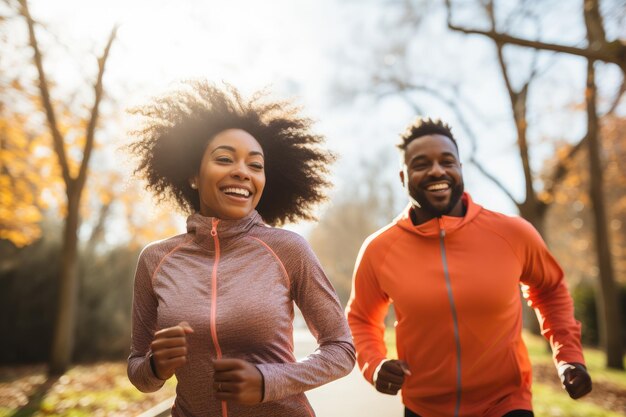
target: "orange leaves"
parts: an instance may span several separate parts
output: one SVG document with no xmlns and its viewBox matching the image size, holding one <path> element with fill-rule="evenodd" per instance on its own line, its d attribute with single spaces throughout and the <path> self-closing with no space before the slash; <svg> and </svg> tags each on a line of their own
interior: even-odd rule
<svg viewBox="0 0 626 417">
<path fill-rule="evenodd" d="M 19 247 L 28 245 L 41 236 L 41 231 L 39 225 L 42 219 L 42 210 L 48 206 L 42 197 L 42 190 L 47 187 L 46 182 L 54 182 L 53 176 L 43 177 L 40 172 L 42 160 L 38 153 L 38 149 L 45 145 L 43 137 L 38 137 L 28 133 L 21 117 L 10 115 L 0 115 L 0 239 L 9 240 Z"/>
<path fill-rule="evenodd" d="M 555 202 L 549 210 L 546 221 L 549 229 L 548 237 L 550 246 L 561 263 L 572 284 L 594 278 L 598 274 L 594 253 L 593 222 L 591 216 L 592 205 L 589 196 L 589 163 L 587 157 L 587 149 L 585 145 L 575 157 L 568 161 L 572 166 L 555 191 Z M 626 253 L 622 249 L 626 244 L 626 235 L 622 226 L 626 221 L 626 166 L 623 161 L 626 161 L 626 118 L 606 117 L 602 121 L 601 135 L 604 189 L 609 227 L 611 248 L 614 258 L 614 264 L 617 280 L 622 282 L 626 281 Z M 563 145 L 564 152 L 557 152 L 557 157 L 561 158 L 568 154 L 567 149 Z"/>
</svg>

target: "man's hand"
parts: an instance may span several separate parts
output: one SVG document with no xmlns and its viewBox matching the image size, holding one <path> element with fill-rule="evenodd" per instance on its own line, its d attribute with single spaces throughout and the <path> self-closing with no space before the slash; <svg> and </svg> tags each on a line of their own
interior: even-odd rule
<svg viewBox="0 0 626 417">
<path fill-rule="evenodd" d="M 591 378 L 587 371 L 585 366 L 579 363 L 568 363 L 559 367 L 559 374 L 563 387 L 572 399 L 577 399 L 591 392 L 592 388 L 592 383 Z"/>
<path fill-rule="evenodd" d="M 242 404 L 253 405 L 261 402 L 263 394 L 263 378 L 261 372 L 252 364 L 244 360 L 230 358 L 232 359 L 215 359 L 213 363 L 215 371 L 213 386 L 216 392 L 216 397 L 221 400 L 238 402 Z"/>
<path fill-rule="evenodd" d="M 167 380 L 174 374 L 175 370 L 187 362 L 187 347 L 186 334 L 193 333 L 193 330 L 187 322 L 182 322 L 176 326 L 160 330 L 155 333 L 155 338 L 150 346 L 152 353 L 152 358 L 154 366 L 155 376 L 160 379 Z"/>
<path fill-rule="evenodd" d="M 404 361 L 392 359 L 394 360 L 388 360 L 383 363 L 378 372 L 375 383 L 375 387 L 379 392 L 390 395 L 396 395 L 401 388 L 406 375 L 411 375 L 408 365 Z"/>
</svg>

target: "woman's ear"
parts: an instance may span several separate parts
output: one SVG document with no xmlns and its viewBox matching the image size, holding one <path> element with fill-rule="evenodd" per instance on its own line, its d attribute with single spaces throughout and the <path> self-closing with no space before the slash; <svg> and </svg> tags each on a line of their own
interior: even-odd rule
<svg viewBox="0 0 626 417">
<path fill-rule="evenodd" d="M 189 178 L 189 183 L 191 188 L 195 190 L 198 189 L 198 180 L 197 176 L 196 176 Z"/>
</svg>

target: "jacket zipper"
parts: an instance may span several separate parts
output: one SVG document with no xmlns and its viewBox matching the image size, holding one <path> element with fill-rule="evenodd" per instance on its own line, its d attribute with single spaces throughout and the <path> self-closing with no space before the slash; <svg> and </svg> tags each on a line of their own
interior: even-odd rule
<svg viewBox="0 0 626 417">
<path fill-rule="evenodd" d="M 462 389 L 461 380 L 461 348 L 459 332 L 459 328 L 456 308 L 452 291 L 451 283 L 445 247 L 444 241 L 445 239 L 445 230 L 443 227 L 441 219 L 439 219 L 439 225 L 440 231 L 439 235 L 440 249 L 442 257 L 443 266 L 447 292 L 448 297 L 453 320 L 454 336 L 455 337 L 457 362 L 456 372 L 457 376 L 456 381 L 456 401 L 454 415 L 455 417 L 459 416 Z"/>
<path fill-rule="evenodd" d="M 212 272 L 211 287 L 211 302 L 210 323 L 211 337 L 216 353 L 217 359 L 222 359 L 222 354 L 218 340 L 216 326 L 217 302 L 217 269 L 220 257 L 220 248 L 219 239 L 217 231 L 217 227 L 219 220 L 213 217 L 212 222 L 211 236 L 213 237 L 215 249 L 215 258 Z M 224 417 L 228 416 L 226 401 L 221 401 L 222 415 Z"/>
</svg>

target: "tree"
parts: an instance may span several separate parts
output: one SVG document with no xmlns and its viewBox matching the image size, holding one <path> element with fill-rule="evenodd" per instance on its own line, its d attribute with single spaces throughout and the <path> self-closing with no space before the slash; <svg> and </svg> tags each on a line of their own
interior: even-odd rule
<svg viewBox="0 0 626 417">
<path fill-rule="evenodd" d="M 95 135 L 98 122 L 100 106 L 104 94 L 103 81 L 105 67 L 111 47 L 116 36 L 116 28 L 113 29 L 102 54 L 98 59 L 98 71 L 94 88 L 94 100 L 86 121 L 83 140 L 82 157 L 76 170 L 71 164 L 67 154 L 67 137 L 64 136 L 44 66 L 44 58 L 37 37 L 37 25 L 30 13 L 27 0 L 19 0 L 19 13 L 25 21 L 28 32 L 29 45 L 33 52 L 33 63 L 37 70 L 40 98 L 60 170 L 66 194 L 66 208 L 59 275 L 59 296 L 49 371 L 53 375 L 64 373 L 70 362 L 73 349 L 77 306 L 77 262 L 79 215 L 83 191 L 87 177 L 89 161 L 94 147 Z"/>
<path fill-rule="evenodd" d="M 607 356 L 607 366 L 611 368 L 624 369 L 622 355 L 621 330 L 618 301 L 611 255 L 605 208 L 598 134 L 597 90 L 595 76 L 595 62 L 600 61 L 615 64 L 621 69 L 623 81 L 617 100 L 621 97 L 626 81 L 626 41 L 622 39 L 608 40 L 600 7 L 599 0 L 583 0 L 582 7 L 586 31 L 587 45 L 583 47 L 575 47 L 512 36 L 507 33 L 498 31 L 494 23 L 489 31 L 463 27 L 452 22 L 452 0 L 446 0 L 448 15 L 448 26 L 451 30 L 467 34 L 475 34 L 488 37 L 499 45 L 515 45 L 540 50 L 557 52 L 584 57 L 587 61 L 587 85 L 585 94 L 587 111 L 587 133 L 585 137 L 587 143 L 591 177 L 590 192 L 594 213 L 597 259 L 600 275 L 601 290 L 598 294 L 600 311 L 602 316 L 600 334 Z M 493 12 L 494 3 L 490 0 L 489 4 Z"/>
<path fill-rule="evenodd" d="M 555 201 L 548 212 L 546 223 L 551 230 L 549 244 L 560 261 L 568 278 L 577 305 L 576 312 L 583 325 L 583 340 L 589 343 L 599 344 L 599 322 L 602 318 L 597 311 L 600 280 L 594 249 L 595 242 L 591 201 L 588 191 L 590 182 L 587 151 L 584 147 L 581 152 L 569 161 L 572 166 L 566 177 L 557 190 Z M 600 120 L 601 154 L 605 162 L 603 180 L 606 192 L 607 212 L 611 246 L 617 280 L 616 291 L 621 300 L 621 319 L 625 318 L 623 299 L 626 289 L 626 238 L 626 171 L 622 161 L 626 159 L 626 119 L 613 115 L 604 117 Z M 595 303 L 589 302 L 589 297 L 596 297 Z M 623 342 L 626 334 L 622 334 Z"/>
<path fill-rule="evenodd" d="M 553 203 L 548 211 L 546 222 L 552 233 L 549 234 L 549 244 L 560 261 L 568 277 L 571 286 L 598 284 L 598 269 L 594 260 L 594 236 L 593 217 L 589 192 L 590 176 L 587 151 L 584 147 L 576 156 L 568 161 L 570 167 L 564 179 L 556 190 Z M 600 125 L 601 151 L 605 164 L 603 180 L 605 185 L 609 228 L 611 235 L 611 252 L 614 256 L 617 277 L 621 277 L 620 285 L 626 285 L 626 219 L 626 169 L 622 161 L 626 160 L 626 118 L 614 115 L 602 117 Z M 550 171 L 559 158 L 555 156 L 546 162 L 546 168 Z M 559 148 L 565 153 L 570 145 L 564 144 Z"/>
</svg>

